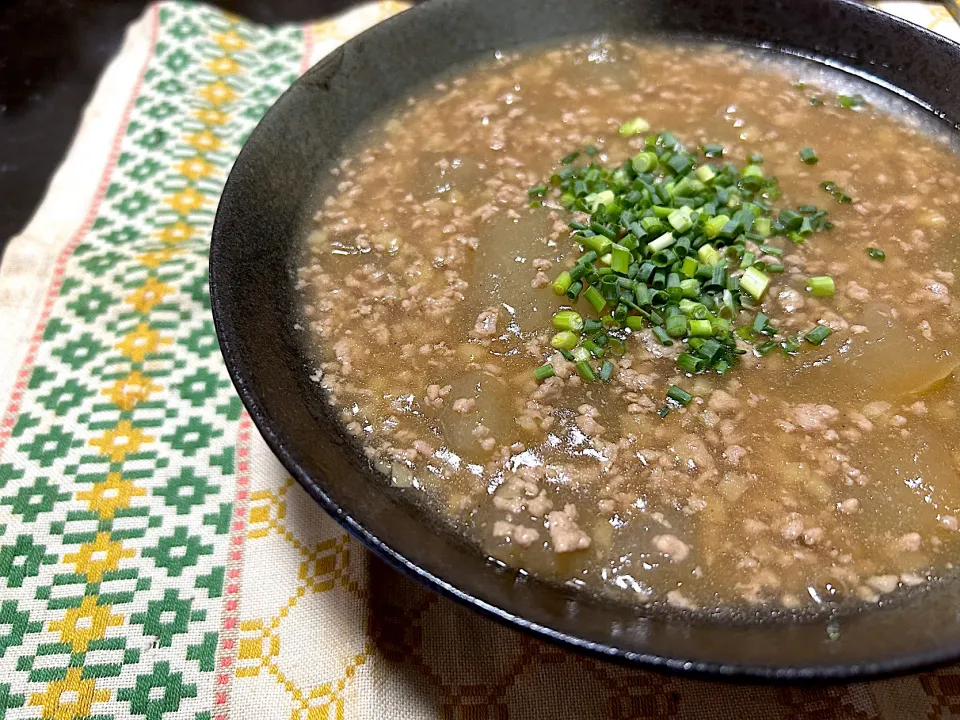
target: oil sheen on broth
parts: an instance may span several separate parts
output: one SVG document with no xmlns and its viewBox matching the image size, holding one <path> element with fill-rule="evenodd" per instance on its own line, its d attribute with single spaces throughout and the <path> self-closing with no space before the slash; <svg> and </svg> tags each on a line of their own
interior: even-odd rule
<svg viewBox="0 0 960 720">
<path fill-rule="evenodd" d="M 604 39 L 497 56 L 437 83 L 364 128 L 327 181 L 299 275 L 311 339 L 320 359 L 323 385 L 346 425 L 393 484 L 410 488 L 493 557 L 542 577 L 615 594 L 629 602 L 664 603 L 687 608 L 780 607 L 810 610 L 847 601 L 876 602 L 893 592 L 935 581 L 950 572 L 958 546 L 960 499 L 954 287 L 960 220 L 960 162 L 945 140 L 880 91 L 818 66 L 721 46 L 653 44 Z M 675 365 L 679 345 L 662 346 L 647 329 L 632 332 L 608 382 L 586 382 L 550 344 L 553 314 L 573 302 L 550 291 L 553 279 L 584 252 L 571 238 L 570 215 L 550 193 L 534 208 L 527 191 L 556 172 L 564 155 L 593 145 L 596 162 L 613 166 L 644 148 L 644 134 L 622 136 L 617 128 L 638 115 L 656 132 L 670 130 L 690 149 L 714 142 L 725 147 L 724 159 L 743 167 L 750 154 L 763 154 L 763 172 L 778 177 L 783 204 L 821 206 L 836 227 L 795 244 L 782 235 L 768 240 L 783 252 L 764 259 L 784 266 L 762 298 L 760 308 L 783 335 L 803 333 L 819 323 L 834 331 L 821 346 L 803 342 L 794 356 L 777 350 L 761 358 L 751 342 L 731 372 L 688 375 Z M 661 418 L 666 389 L 676 383 L 692 393 L 693 401 Z M 807 290 L 807 277 L 830 275 L 837 286 L 834 296 L 816 298 Z M 840 107 L 836 93 L 858 90 L 871 101 L 861 108 Z M 828 179 L 854 200 L 841 204 L 820 186 Z M 555 376 L 538 383 L 532 370 L 551 363 Z M 814 147 L 820 162 L 805 165 L 797 153 Z M 584 317 L 596 317 L 582 298 L 573 305 Z"/>
</svg>

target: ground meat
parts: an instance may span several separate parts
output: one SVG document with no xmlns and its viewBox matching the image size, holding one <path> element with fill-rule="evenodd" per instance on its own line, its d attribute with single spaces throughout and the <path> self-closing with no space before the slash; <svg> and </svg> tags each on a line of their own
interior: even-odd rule
<svg viewBox="0 0 960 720">
<path fill-rule="evenodd" d="M 453 388 L 449 385 L 441 387 L 439 384 L 432 384 L 427 387 L 426 394 L 424 398 L 424 403 L 431 407 L 438 408 L 442 406 L 445 398 Z"/>
<path fill-rule="evenodd" d="M 851 281 L 846 284 L 844 292 L 846 296 L 859 302 L 867 302 L 870 298 L 870 294 L 868 290 L 864 288 L 854 281 Z"/>
<path fill-rule="evenodd" d="M 480 338 L 490 338 L 497 335 L 497 324 L 499 316 L 499 312 L 495 309 L 488 309 L 483 311 L 478 315 L 472 332 L 473 336 Z"/>
<path fill-rule="evenodd" d="M 574 419 L 577 425 L 583 433 L 589 437 L 595 437 L 600 435 L 606 429 L 595 420 L 597 412 L 596 408 L 586 404 L 577 407 L 580 414 Z"/>
<path fill-rule="evenodd" d="M 828 424 L 833 421 L 839 416 L 839 412 L 831 406 L 823 404 L 816 405 L 810 404 L 799 404 L 793 410 L 793 416 L 799 426 L 803 429 L 808 431 L 815 430 L 825 430 Z"/>
<path fill-rule="evenodd" d="M 723 454 L 724 459 L 730 464 L 735 466 L 739 465 L 743 458 L 746 457 L 747 453 L 746 449 L 738 445 L 732 445 L 727 447 Z"/>
<path fill-rule="evenodd" d="M 911 532 L 901 536 L 895 541 L 894 545 L 896 549 L 902 552 L 916 552 L 921 548 L 922 539 L 919 533 Z"/>
<path fill-rule="evenodd" d="M 455 400 L 452 406 L 454 411 L 460 414 L 465 414 L 471 411 L 476 404 L 474 399 L 470 398 L 460 398 Z"/>
<path fill-rule="evenodd" d="M 854 514 L 860 509 L 860 501 L 855 498 L 848 498 L 838 504 L 838 507 L 841 512 L 845 514 Z"/>
<path fill-rule="evenodd" d="M 712 393 L 708 402 L 708 407 L 715 412 L 720 413 L 733 412 L 739 408 L 740 402 L 732 396 L 724 391 L 718 389 Z"/>
<path fill-rule="evenodd" d="M 512 542 L 524 548 L 530 547 L 535 542 L 539 539 L 539 532 L 535 529 L 526 527 L 522 525 L 515 525 L 505 521 L 496 521 L 493 527 L 493 536 L 500 538 L 507 538 Z"/>
<path fill-rule="evenodd" d="M 538 289 L 544 288 L 551 284 L 551 278 L 546 273 L 539 271 L 531 282 L 531 287 Z"/>
<path fill-rule="evenodd" d="M 541 490 L 537 496 L 526 504 L 527 510 L 532 516 L 539 517 L 545 517 L 547 513 L 553 506 L 552 501 L 548 499 L 544 490 Z"/>
<path fill-rule="evenodd" d="M 658 550 L 663 554 L 672 562 L 682 562 L 689 556 L 690 550 L 688 545 L 673 535 L 668 534 L 666 535 L 658 535 L 653 538 L 654 544 Z"/>
<path fill-rule="evenodd" d="M 574 504 L 566 504 L 563 509 L 550 512 L 547 517 L 547 522 L 554 551 L 558 553 L 572 552 L 588 548 L 591 543 L 590 537 L 576 524 L 577 512 Z"/>
</svg>

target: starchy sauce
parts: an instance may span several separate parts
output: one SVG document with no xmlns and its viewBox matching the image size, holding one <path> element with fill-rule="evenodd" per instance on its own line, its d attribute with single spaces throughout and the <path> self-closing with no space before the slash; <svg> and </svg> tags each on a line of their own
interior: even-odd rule
<svg viewBox="0 0 960 720">
<path fill-rule="evenodd" d="M 850 601 L 873 602 L 900 589 L 924 585 L 949 573 L 960 549 L 955 310 L 953 299 L 960 221 L 960 161 L 943 140 L 875 88 L 865 89 L 819 67 L 727 47 L 603 40 L 501 54 L 440 81 L 363 128 L 323 188 L 324 198 L 304 253 L 300 277 L 309 332 L 329 399 L 387 482 L 413 490 L 489 555 L 542 577 L 614 594 L 628 602 L 659 602 L 686 608 L 779 607 L 809 609 Z M 784 339 L 823 325 L 831 334 L 821 343 L 760 355 L 755 343 L 738 340 L 739 363 L 726 372 L 687 373 L 676 365 L 682 342 L 664 346 L 647 327 L 625 332 L 623 357 L 608 355 L 610 379 L 588 381 L 551 344 L 553 315 L 563 308 L 596 318 L 587 302 L 555 295 L 550 285 L 585 252 L 571 237 L 570 214 L 551 190 L 532 208 L 528 191 L 556 173 L 570 151 L 597 148 L 592 161 L 612 168 L 645 149 L 645 134 L 618 131 L 639 116 L 656 132 L 670 131 L 689 149 L 718 144 L 738 168 L 761 154 L 763 172 L 780 183 L 777 207 L 817 205 L 834 226 L 796 243 L 779 234 L 765 241 L 783 253 L 756 258 L 782 267 L 752 312 L 763 312 Z M 834 294 L 814 296 L 809 278 L 831 277 Z M 666 393 L 675 384 L 693 396 L 686 406 L 665 401 Z M 839 103 L 860 88 L 870 104 Z M 554 375 L 538 380 L 533 371 L 547 363 Z M 816 163 L 800 156 L 802 148 L 815 148 Z"/>
</svg>

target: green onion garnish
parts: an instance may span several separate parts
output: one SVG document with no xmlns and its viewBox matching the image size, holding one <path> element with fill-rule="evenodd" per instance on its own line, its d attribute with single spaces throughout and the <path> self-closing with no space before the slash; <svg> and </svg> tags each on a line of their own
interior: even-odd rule
<svg viewBox="0 0 960 720">
<path fill-rule="evenodd" d="M 770 283 L 770 279 L 762 272 L 755 267 L 752 266 L 746 269 L 740 280 L 740 287 L 748 293 L 755 299 L 759 300 L 766 290 Z"/>
<path fill-rule="evenodd" d="M 692 395 L 683 389 L 676 385 L 671 385 L 666 394 L 669 399 L 674 401 L 685 407 L 692 401 L 693 397 Z"/>
<path fill-rule="evenodd" d="M 578 332 L 582 330 L 584 326 L 584 320 L 577 312 L 569 310 L 564 310 L 556 313 L 553 317 L 553 325 L 555 329 L 563 331 L 569 331 Z"/>
<path fill-rule="evenodd" d="M 604 361 L 601 366 L 599 376 L 602 381 L 607 381 L 611 378 L 614 368 L 613 364 L 609 361 Z"/>
<path fill-rule="evenodd" d="M 579 336 L 575 333 L 571 331 L 562 331 L 555 334 L 551 340 L 551 346 L 556 349 L 562 349 L 571 350 L 579 343 Z"/>
<path fill-rule="evenodd" d="M 815 345 L 821 345 L 828 336 L 832 334 L 832 330 L 829 327 L 819 324 L 804 335 L 804 339 L 808 342 Z"/>
<path fill-rule="evenodd" d="M 754 152 L 742 166 L 723 161 L 724 147 L 706 144 L 700 155 L 687 151 L 671 132 L 648 135 L 649 126 L 638 117 L 620 127 L 624 135 L 646 135 L 643 150 L 618 165 L 602 166 L 595 158 L 586 165 L 575 165 L 579 153 L 571 153 L 560 161 L 563 166 L 544 183 L 528 190 L 535 203 L 548 196 L 556 197 L 569 212 L 587 214 L 569 222 L 573 239 L 582 248 L 578 260 L 556 276 L 550 287 L 558 297 L 568 298 L 575 308 L 560 310 L 553 317 L 552 347 L 577 364 L 580 377 L 609 379 L 615 368 L 604 356 L 623 356 L 628 331 L 648 330 L 662 345 L 682 344 L 676 365 L 688 374 L 710 371 L 722 374 L 735 367 L 744 351 L 737 342 L 755 343 L 758 356 L 780 343 L 788 353 L 796 353 L 795 339 L 773 340 L 778 332 L 758 307 L 775 274 L 786 270 L 782 262 L 759 261 L 758 254 L 782 258 L 781 243 L 768 239 L 780 235 L 798 244 L 832 227 L 826 212 L 811 205 L 782 209 L 777 179 L 763 171 L 763 158 Z M 826 180 L 824 187 L 839 203 L 852 201 L 836 184 Z M 801 156 L 807 163 L 817 155 L 807 147 Z M 592 158 L 600 151 L 591 145 L 582 151 Z M 810 291 L 822 292 L 821 282 L 814 282 Z"/>
<path fill-rule="evenodd" d="M 575 363 L 575 368 L 579 374 L 584 380 L 591 381 L 597 378 L 589 361 L 583 360 Z"/>
<path fill-rule="evenodd" d="M 636 117 L 620 126 L 619 130 L 619 134 L 628 136 L 645 133 L 650 130 L 650 125 L 648 121 L 641 117 Z"/>
<path fill-rule="evenodd" d="M 812 165 L 817 163 L 819 159 L 815 151 L 809 147 L 805 147 L 801 149 L 799 154 L 801 159 L 805 164 Z"/>
<path fill-rule="evenodd" d="M 837 98 L 838 106 L 847 109 L 858 109 L 868 104 L 865 98 L 859 94 L 851 95 L 853 96 L 841 94 Z"/>
<path fill-rule="evenodd" d="M 551 364 L 547 363 L 535 369 L 534 374 L 537 381 L 542 382 L 547 379 L 554 376 L 555 372 L 553 367 Z"/>
<path fill-rule="evenodd" d="M 829 297 L 835 295 L 835 284 L 833 279 L 828 276 L 820 276 L 818 277 L 809 277 L 807 283 L 807 287 L 813 296 L 818 297 Z"/>
<path fill-rule="evenodd" d="M 688 329 L 688 321 L 684 314 L 668 316 L 665 320 L 665 329 L 667 334 L 672 338 L 680 339 L 686 336 Z"/>
<path fill-rule="evenodd" d="M 867 253 L 870 258 L 877 261 L 882 262 L 884 261 L 886 256 L 884 251 L 878 248 L 874 247 L 867 248 Z"/>
<path fill-rule="evenodd" d="M 556 295 L 561 296 L 567 293 L 573 281 L 571 274 L 567 271 L 562 271 L 552 284 L 552 290 Z"/>
<path fill-rule="evenodd" d="M 602 294 L 594 286 L 588 286 L 583 294 L 584 298 L 591 304 L 596 312 L 599 313 L 606 307 L 606 300 Z"/>
</svg>

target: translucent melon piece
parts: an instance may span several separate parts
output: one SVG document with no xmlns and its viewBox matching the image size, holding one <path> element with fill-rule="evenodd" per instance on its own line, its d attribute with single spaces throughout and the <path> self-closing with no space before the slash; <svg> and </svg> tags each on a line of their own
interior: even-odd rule
<svg viewBox="0 0 960 720">
<path fill-rule="evenodd" d="M 513 442 L 512 434 L 516 434 L 514 419 L 516 413 L 513 404 L 513 398 L 516 394 L 504 381 L 488 373 L 477 371 L 468 371 L 448 381 L 452 388 L 438 414 L 438 419 L 443 435 L 444 444 L 468 463 L 482 461 L 490 456 L 490 452 L 483 449 L 480 442 L 482 438 L 474 434 L 478 425 L 483 425 L 496 440 L 498 445 Z M 472 399 L 475 405 L 469 412 L 461 413 L 454 410 L 454 402 L 459 399 Z"/>
<path fill-rule="evenodd" d="M 793 372 L 788 385 L 800 393 L 829 403 L 831 398 L 858 399 L 867 402 L 875 400 L 895 401 L 927 392 L 949 378 L 960 367 L 960 357 L 944 346 L 925 340 L 919 332 L 906 328 L 901 322 L 876 310 L 869 310 L 857 323 L 868 327 L 868 332 L 845 338 L 839 333 L 831 337 L 815 355 L 804 354 L 804 364 Z"/>
<path fill-rule="evenodd" d="M 532 332 L 550 328 L 552 314 L 568 300 L 555 296 L 549 286 L 535 289 L 531 284 L 537 273 L 532 260 L 539 258 L 552 260 L 555 266 L 546 272 L 552 280 L 562 267 L 557 262 L 561 254 L 558 248 L 548 247 L 547 240 L 551 224 L 546 208 L 532 211 L 524 211 L 519 219 L 511 219 L 502 211 L 480 226 L 478 247 L 470 268 L 468 300 L 474 308 L 497 307 L 504 313 L 502 329 L 513 318 L 520 332 Z M 570 243 L 562 250 L 569 251 L 574 245 Z"/>
</svg>

